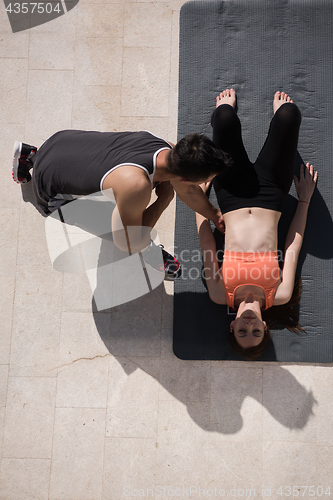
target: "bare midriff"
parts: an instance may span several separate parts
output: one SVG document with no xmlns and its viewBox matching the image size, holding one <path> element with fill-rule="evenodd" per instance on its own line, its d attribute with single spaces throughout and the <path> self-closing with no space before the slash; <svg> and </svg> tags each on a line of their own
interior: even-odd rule
<svg viewBox="0 0 333 500">
<path fill-rule="evenodd" d="M 225 225 L 225 250 L 236 252 L 264 252 L 277 250 L 277 226 L 282 213 L 276 211 L 257 207 L 243 208 L 223 214 Z"/>
</svg>

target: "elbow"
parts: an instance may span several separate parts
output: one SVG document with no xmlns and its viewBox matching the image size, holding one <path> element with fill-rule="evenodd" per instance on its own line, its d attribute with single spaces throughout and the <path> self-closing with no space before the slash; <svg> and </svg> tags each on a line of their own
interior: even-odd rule
<svg viewBox="0 0 333 500">
<path fill-rule="evenodd" d="M 216 304 L 220 305 L 225 304 L 225 302 L 223 298 L 219 292 L 218 294 L 216 290 L 209 290 L 209 286 L 208 288 L 208 291 L 210 299 Z"/>
<path fill-rule="evenodd" d="M 282 290 L 278 290 L 278 292 L 273 304 L 274 305 L 278 306 L 287 304 L 291 299 L 293 294 L 293 290 L 291 289 L 284 289 Z"/>
<path fill-rule="evenodd" d="M 282 305 L 285 304 L 286 304 L 291 300 L 292 296 L 292 291 L 291 291 L 287 293 L 286 293 L 282 300 Z"/>
<path fill-rule="evenodd" d="M 218 300 L 215 294 L 210 291 L 209 292 L 209 296 L 212 301 L 213 302 L 217 304 L 218 304 Z"/>
</svg>

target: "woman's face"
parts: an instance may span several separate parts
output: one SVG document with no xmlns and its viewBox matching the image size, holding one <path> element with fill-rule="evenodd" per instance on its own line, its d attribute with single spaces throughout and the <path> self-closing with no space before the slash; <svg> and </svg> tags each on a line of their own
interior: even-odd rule
<svg viewBox="0 0 333 500">
<path fill-rule="evenodd" d="M 231 323 L 230 328 L 233 330 L 235 338 L 238 344 L 245 349 L 247 348 L 254 347 L 258 345 L 262 342 L 266 328 L 266 324 L 254 311 L 250 310 L 246 310 Z"/>
<path fill-rule="evenodd" d="M 262 342 L 265 332 L 267 329 L 266 323 L 262 321 L 260 301 L 252 292 L 249 292 L 245 295 L 245 299 L 240 304 L 237 311 L 236 318 L 230 325 L 230 329 L 234 332 L 234 336 L 238 344 L 244 349 L 257 346 Z"/>
</svg>

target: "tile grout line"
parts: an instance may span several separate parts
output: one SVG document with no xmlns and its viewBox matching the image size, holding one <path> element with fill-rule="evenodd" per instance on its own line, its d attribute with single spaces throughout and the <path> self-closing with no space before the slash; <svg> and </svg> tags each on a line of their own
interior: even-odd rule
<svg viewBox="0 0 333 500">
<path fill-rule="evenodd" d="M 71 128 L 73 128 L 73 124 L 74 118 L 73 113 L 74 115 L 74 93 L 75 85 L 76 65 L 76 56 L 77 50 L 78 34 L 78 30 L 77 26 L 78 22 L 77 20 L 78 16 L 78 9 L 80 8 L 80 4 L 78 4 L 76 9 L 75 16 L 75 35 L 74 50 L 75 54 L 73 62 L 73 67 L 72 72 L 73 70 L 72 91 L 72 99 L 71 120 Z"/>
<path fill-rule="evenodd" d="M 59 366 L 52 368 L 57 370 L 55 389 L 55 393 L 53 415 L 53 422 L 52 437 L 50 455 L 50 468 L 48 486 L 48 498 L 51 498 L 51 483 L 52 471 L 53 459 L 54 443 L 55 429 L 57 406 L 58 380 L 59 380 L 58 376 L 60 371 Z M 61 287 L 61 301 L 59 313 L 60 314 L 59 323 L 59 330 L 58 353 L 58 365 L 60 360 L 60 345 L 61 341 L 62 321 L 63 314 L 64 296 L 64 272 L 62 272 Z M 51 266 L 53 268 L 52 263 Z"/>
<path fill-rule="evenodd" d="M 17 232 L 16 253 L 15 269 L 14 280 L 13 301 L 12 306 L 12 314 L 10 332 L 10 345 L 8 357 L 8 372 L 6 392 L 6 399 L 5 397 L 6 404 L 4 414 L 3 426 L 0 443 L 1 447 L 1 451 L 0 472 L 1 474 L 3 455 L 2 456 L 3 450 L 4 436 L 6 424 L 7 416 L 7 405 L 8 391 L 10 375 L 11 357 L 13 334 L 14 315 L 15 307 L 16 290 L 18 267 L 19 248 L 20 236 L 21 210 L 22 212 L 22 195 L 18 209 L 18 228 Z M 28 92 L 29 72 L 29 61 L 30 39 L 30 30 L 29 33 L 29 44 L 28 57 L 23 59 L 27 59 L 26 79 L 25 102 L 25 115 L 24 136 L 26 132 L 27 110 Z"/>
<path fill-rule="evenodd" d="M 105 417 L 104 441 L 103 450 L 103 466 L 102 477 L 101 492 L 101 496 L 102 500 L 104 498 L 105 484 L 105 477 L 106 471 L 105 467 L 106 461 L 106 451 L 107 429 L 107 421 L 108 409 L 109 395 L 110 373 L 110 360 L 108 360 L 108 369 L 107 374 L 108 378 L 107 383 L 107 396 L 106 400 Z"/>
<path fill-rule="evenodd" d="M 261 404 L 262 420 L 262 437 L 261 442 L 262 440 L 261 447 L 262 452 L 261 455 L 261 486 L 262 490 L 264 486 L 263 480 L 264 474 L 264 365 L 261 366 L 262 378 L 261 376 L 262 384 L 262 400 Z"/>
<path fill-rule="evenodd" d="M 55 395 L 53 417 L 53 425 L 52 438 L 51 449 L 50 468 L 48 486 L 48 498 L 51 498 L 51 484 L 52 472 L 54 449 L 55 429 L 57 408 L 57 400 L 59 377 L 59 368 L 60 367 L 56 366 L 57 371 L 55 391 Z M 58 361 L 60 361 L 60 353 L 61 335 L 63 319 L 64 299 L 64 277 L 66 273 L 62 272 L 61 289 L 62 290 L 61 297 L 60 320 L 59 331 L 58 354 Z M 76 62 L 74 58 L 73 64 L 73 68 L 69 70 L 59 70 L 62 71 L 72 71 L 72 81 L 71 104 L 71 129 L 73 126 L 73 107 L 75 79 L 75 66 Z M 77 44 L 77 23 L 78 9 L 76 9 L 75 16 L 75 38 L 74 49 L 76 52 Z M 65 4 L 64 0 L 61 0 L 64 10 L 65 14 L 67 13 L 67 9 L 65 9 Z M 68 236 L 66 232 L 67 239 Z"/>
<path fill-rule="evenodd" d="M 122 35 L 122 52 L 121 50 L 122 55 L 121 56 L 122 60 L 121 65 L 120 86 L 119 111 L 119 115 L 118 119 L 122 117 L 123 117 L 122 112 L 122 92 L 123 88 L 124 68 L 124 61 L 125 41 L 125 20 L 126 10 L 126 6 L 124 3 L 123 8 L 123 14 Z"/>
</svg>

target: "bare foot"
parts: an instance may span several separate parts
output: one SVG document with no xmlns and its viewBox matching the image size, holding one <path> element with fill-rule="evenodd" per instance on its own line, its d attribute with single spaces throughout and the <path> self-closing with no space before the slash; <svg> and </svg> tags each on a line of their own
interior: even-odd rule
<svg viewBox="0 0 333 500">
<path fill-rule="evenodd" d="M 227 89 L 220 93 L 220 95 L 216 97 L 216 108 L 223 104 L 228 104 L 235 108 L 236 104 L 236 92 L 232 89 Z"/>
<path fill-rule="evenodd" d="M 287 102 L 293 103 L 293 102 L 289 96 L 285 93 L 283 92 L 277 91 L 274 96 L 273 105 L 274 114 L 276 113 L 277 109 L 285 103 L 289 103 Z"/>
</svg>

